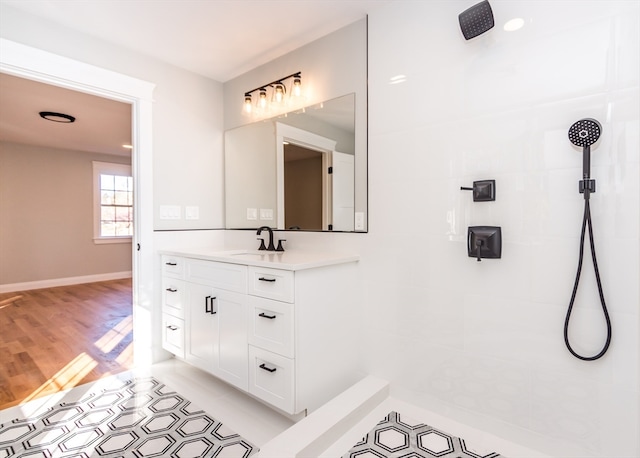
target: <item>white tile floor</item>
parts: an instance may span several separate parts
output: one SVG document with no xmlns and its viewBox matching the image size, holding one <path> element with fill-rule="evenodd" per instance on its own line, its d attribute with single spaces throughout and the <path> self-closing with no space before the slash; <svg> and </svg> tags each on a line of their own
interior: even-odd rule
<svg viewBox="0 0 640 458">
<path fill-rule="evenodd" d="M 170 359 L 147 368 L 131 371 L 136 375 L 151 375 L 176 391 L 247 440 L 259 447 L 291 426 L 293 421 L 229 385 L 200 370 L 175 359 Z M 22 406 L 17 406 L 0 411 L 0 423 L 6 423 L 18 418 L 32 417 L 50 406 L 64 402 L 69 402 L 80 399 L 92 384 L 86 384 L 68 391 L 32 401 Z M 122 379 L 130 378 L 132 372 L 126 372 L 116 376 Z M 109 383 L 103 380 L 94 383 L 103 384 Z"/>
</svg>

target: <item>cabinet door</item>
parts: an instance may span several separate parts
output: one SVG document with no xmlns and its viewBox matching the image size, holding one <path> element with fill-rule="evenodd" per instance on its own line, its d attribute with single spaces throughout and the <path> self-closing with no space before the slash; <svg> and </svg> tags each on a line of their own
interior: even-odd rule
<svg viewBox="0 0 640 458">
<path fill-rule="evenodd" d="M 224 291 L 216 290 L 215 306 L 217 311 L 218 328 L 219 334 L 218 347 L 219 351 L 218 358 L 218 376 L 230 383 L 246 391 L 248 387 L 248 348 L 247 325 L 247 295 Z"/>
<path fill-rule="evenodd" d="M 208 286 L 188 283 L 187 331 L 185 336 L 186 342 L 186 351 L 185 360 L 209 372 L 213 372 L 217 369 L 218 339 L 218 324 L 216 311 L 214 310 L 215 296 L 213 289 Z"/>
</svg>

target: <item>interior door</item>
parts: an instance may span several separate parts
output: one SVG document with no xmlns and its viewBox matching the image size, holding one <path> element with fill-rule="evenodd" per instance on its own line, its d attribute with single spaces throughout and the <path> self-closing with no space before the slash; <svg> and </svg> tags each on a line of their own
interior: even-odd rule
<svg viewBox="0 0 640 458">
<path fill-rule="evenodd" d="M 354 231 L 354 199 L 355 195 L 354 178 L 354 155 L 333 151 L 332 156 L 332 218 L 334 231 Z"/>
</svg>

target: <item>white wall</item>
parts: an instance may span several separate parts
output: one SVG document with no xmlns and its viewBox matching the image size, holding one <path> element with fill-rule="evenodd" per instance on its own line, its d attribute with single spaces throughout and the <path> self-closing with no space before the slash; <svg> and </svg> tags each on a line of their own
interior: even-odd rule
<svg viewBox="0 0 640 458">
<path fill-rule="evenodd" d="M 0 17 L 0 37 L 151 82 L 155 84 L 153 114 L 154 200 L 154 229 L 207 229 L 224 227 L 224 190 L 222 120 L 222 84 L 157 60 L 76 32 L 3 5 Z M 181 220 L 159 220 L 159 205 L 180 205 L 182 210 Z M 200 219 L 196 220 L 185 220 L 185 206 L 198 206 Z"/>
<path fill-rule="evenodd" d="M 462 39 L 456 16 L 474 2 L 406 2 L 370 14 L 370 227 L 377 250 L 364 253 L 367 329 L 369 335 L 368 366 L 373 373 L 393 379 L 392 389 L 429 407 L 496 432 L 523 439 L 555 456 L 639 456 L 639 253 L 639 24 L 639 2 L 577 2 L 492 1 L 497 28 L 471 43 Z M 577 189 L 581 175 L 582 155 L 567 139 L 568 127 L 585 116 L 599 119 L 605 132 L 592 154 L 592 174 L 599 186 L 591 201 L 599 265 L 615 333 L 608 355 L 595 363 L 575 360 L 564 347 L 562 328 L 575 274 L 583 200 Z M 571 334 L 576 348 L 585 353 L 597 353 L 604 340 L 604 327 L 588 253 Z M 502 225 L 504 242 L 502 259 L 478 262 L 466 257 L 465 234 L 469 225 Z M 497 201 L 473 204 L 470 194 L 458 189 L 478 179 L 497 179 Z M 527 24 L 518 32 L 505 33 L 501 26 L 512 17 L 523 17 Z M 401 73 L 408 77 L 405 84 L 388 85 L 389 78 Z"/>
<path fill-rule="evenodd" d="M 363 355 L 366 371 L 391 380 L 393 394 L 437 412 L 555 456 L 640 457 L 639 432 L 640 239 L 639 142 L 639 2 L 578 2 L 492 1 L 497 28 L 469 43 L 460 34 L 456 16 L 473 1 L 396 2 L 369 14 L 369 234 L 277 234 L 287 239 L 287 249 L 355 250 L 360 253 L 363 284 Z M 571 357 L 563 343 L 563 324 L 576 270 L 583 198 L 578 192 L 582 161 L 581 152 L 570 144 L 566 133 L 575 120 L 594 116 L 603 124 L 604 134 L 592 154 L 592 175 L 598 183 L 591 202 L 599 266 L 614 332 L 610 350 L 600 361 L 583 362 Z M 586 353 L 597 352 L 605 338 L 588 250 L 571 332 L 575 347 Z M 503 258 L 478 262 L 466 255 L 465 234 L 469 225 L 501 225 L 504 237 Z M 473 204 L 470 193 L 458 190 L 478 179 L 497 179 L 497 201 Z M 225 239 L 228 247 L 257 247 L 254 234 L 228 230 Z M 526 26 L 518 32 L 504 33 L 502 23 L 516 16 L 525 18 Z M 390 77 L 406 74 L 406 84 L 389 85 Z"/>
<path fill-rule="evenodd" d="M 14 291 L 29 287 L 43 287 L 43 283 L 49 284 L 79 277 L 118 274 L 123 277 L 131 273 L 131 242 L 108 244 L 95 244 L 93 239 L 94 233 L 93 172 L 92 161 L 97 161 L 130 164 L 130 157 L 38 147 L 4 142 L 0 142 L 0 290 Z"/>
</svg>

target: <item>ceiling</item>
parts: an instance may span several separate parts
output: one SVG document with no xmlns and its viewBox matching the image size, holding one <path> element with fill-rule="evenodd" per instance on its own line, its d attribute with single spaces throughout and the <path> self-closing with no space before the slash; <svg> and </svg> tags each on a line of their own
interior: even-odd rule
<svg viewBox="0 0 640 458">
<path fill-rule="evenodd" d="M 121 145 L 131 145 L 131 105 L 5 74 L 0 73 L 0 141 L 33 145 L 42 147 L 129 156 L 131 151 Z M 68 114 L 75 117 L 76 121 L 71 124 L 47 121 L 37 114 L 42 111 L 48 111 Z"/>
<path fill-rule="evenodd" d="M 132 0 L 126 1 L 104 0 L 79 1 L 57 0 L 2 0 L 0 7 L 8 7 L 52 21 L 74 30 L 153 57 L 220 82 L 224 82 L 360 19 L 375 8 L 394 0 Z M 115 154 L 129 154 L 121 145 L 130 142 L 130 107 L 126 104 L 0 74 L 0 140 L 59 148 Z M 47 122 L 36 115 L 41 110 L 69 113 L 78 119 L 74 124 Z"/>
</svg>

